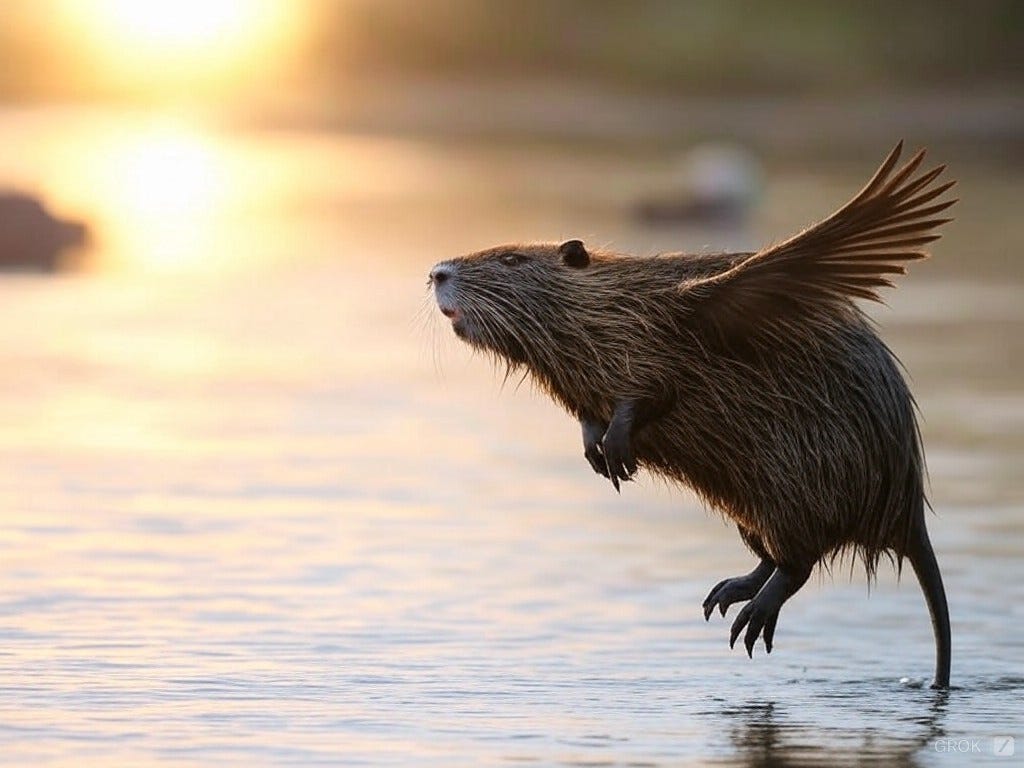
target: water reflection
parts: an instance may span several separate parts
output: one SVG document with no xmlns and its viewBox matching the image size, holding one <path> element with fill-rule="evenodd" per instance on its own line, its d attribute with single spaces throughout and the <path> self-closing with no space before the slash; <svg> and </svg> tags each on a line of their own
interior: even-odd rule
<svg viewBox="0 0 1024 768">
<path fill-rule="evenodd" d="M 191 261 L 209 258 L 212 248 L 209 239 L 225 201 L 227 179 L 222 155 L 209 138 L 181 127 L 159 127 L 126 140 L 122 139 L 91 157 L 96 164 L 84 170 L 96 194 L 103 199 L 108 213 L 124 223 L 117 248 L 120 253 L 138 253 L 145 267 L 187 266 Z"/>
<path fill-rule="evenodd" d="M 230 155 L 215 138 L 193 127 L 166 119 L 140 122 L 127 121 L 98 127 L 73 146 L 64 147 L 59 176 L 52 181 L 58 196 L 84 206 L 97 222 L 102 242 L 98 251 L 102 263 L 127 265 L 148 270 L 191 269 L 199 265 L 213 270 L 223 263 L 223 227 L 243 188 L 229 168 Z"/>
<path fill-rule="evenodd" d="M 508 174 L 523 173 L 521 158 L 500 152 L 433 147 L 427 152 L 418 141 L 370 136 L 339 136 L 283 132 L 237 133 L 197 115 L 49 109 L 2 112 L 0 159 L 4 186 L 37 191 L 59 211 L 86 221 L 95 235 L 87 261 L 93 268 L 151 272 L 210 273 L 286 263 L 294 264 L 351 258 L 360 251 L 369 258 L 384 247 L 392 249 L 371 259 L 373 269 L 385 268 L 396 259 L 423 258 L 416 268 L 480 242 L 479 226 L 492 229 L 494 205 L 506 205 Z M 475 196 L 485 202 L 478 217 L 467 217 L 459 207 Z M 518 238 L 538 229 L 532 216 L 516 223 Z M 429 258 L 424 255 L 423 233 L 430 235 Z M 526 174 L 546 170 L 543 163 Z"/>
<path fill-rule="evenodd" d="M 923 710 L 896 735 L 884 722 L 888 681 L 879 681 L 878 686 L 845 693 L 838 702 L 833 698 L 819 720 L 806 720 L 807 711 L 816 706 L 811 700 L 800 702 L 757 701 L 741 706 L 727 706 L 716 712 L 706 713 L 713 723 L 709 727 L 725 727 L 734 752 L 723 764 L 753 768 L 792 768 L 822 765 L 882 764 L 896 768 L 917 768 L 923 750 L 933 749 L 937 739 L 942 738 L 949 699 L 949 691 L 932 691 L 929 700 L 915 701 Z M 832 723 L 825 720 L 829 711 L 836 715 Z M 889 715 L 902 719 L 898 712 L 890 710 Z"/>
</svg>

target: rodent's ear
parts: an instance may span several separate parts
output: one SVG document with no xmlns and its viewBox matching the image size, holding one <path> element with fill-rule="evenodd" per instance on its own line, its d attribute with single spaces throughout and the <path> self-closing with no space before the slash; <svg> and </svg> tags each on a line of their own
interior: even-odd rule
<svg viewBox="0 0 1024 768">
<path fill-rule="evenodd" d="M 558 250 L 564 263 L 568 266 L 575 268 L 582 268 L 588 266 L 590 262 L 590 257 L 582 241 L 576 239 L 564 242 L 560 245 Z"/>
</svg>

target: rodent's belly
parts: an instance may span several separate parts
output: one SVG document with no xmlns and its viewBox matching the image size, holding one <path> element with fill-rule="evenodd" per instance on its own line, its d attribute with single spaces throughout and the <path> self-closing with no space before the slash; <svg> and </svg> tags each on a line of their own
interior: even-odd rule
<svg viewBox="0 0 1024 768">
<path fill-rule="evenodd" d="M 720 441 L 708 439 L 698 425 L 685 423 L 685 414 L 672 413 L 643 430 L 634 438 L 634 449 L 639 463 L 653 473 L 691 487 L 720 506 L 726 505 L 737 482 L 739 458 Z"/>
<path fill-rule="evenodd" d="M 635 436 L 634 447 L 639 463 L 653 473 L 690 487 L 716 508 L 734 517 L 749 515 L 751 509 L 761 509 L 766 513 L 781 500 L 802 497 L 808 488 L 820 488 L 832 484 L 848 486 L 846 473 L 865 459 L 863 455 L 842 456 L 842 448 L 827 440 L 828 429 L 835 427 L 822 418 L 788 421 L 783 425 L 753 418 L 696 419 L 693 414 L 676 409 Z M 827 457 L 810 447 L 829 445 Z M 856 501 L 846 494 L 848 501 Z"/>
</svg>

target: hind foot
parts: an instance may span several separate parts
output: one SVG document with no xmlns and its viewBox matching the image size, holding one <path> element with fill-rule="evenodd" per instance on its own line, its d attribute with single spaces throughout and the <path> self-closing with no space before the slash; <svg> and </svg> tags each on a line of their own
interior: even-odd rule
<svg viewBox="0 0 1024 768">
<path fill-rule="evenodd" d="M 710 592 L 703 603 L 704 616 L 707 621 L 717 604 L 722 616 L 726 615 L 728 607 L 734 603 L 750 600 L 756 595 L 775 570 L 775 564 L 764 558 L 755 569 L 746 575 L 726 579 L 718 583 Z"/>
<path fill-rule="evenodd" d="M 776 626 L 780 609 L 785 602 L 802 587 L 809 575 L 810 569 L 797 572 L 779 567 L 771 575 L 750 602 L 741 609 L 732 626 L 730 636 L 730 647 L 733 648 L 739 635 L 745 628 L 744 642 L 748 655 L 752 658 L 753 647 L 758 637 L 763 636 L 766 651 L 771 654 Z"/>
</svg>

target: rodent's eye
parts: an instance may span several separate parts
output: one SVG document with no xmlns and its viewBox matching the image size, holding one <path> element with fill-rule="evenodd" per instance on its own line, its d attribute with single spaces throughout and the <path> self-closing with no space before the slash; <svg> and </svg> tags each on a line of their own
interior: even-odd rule
<svg viewBox="0 0 1024 768">
<path fill-rule="evenodd" d="M 521 264 L 528 259 L 522 254 L 514 252 L 509 252 L 501 256 L 502 263 L 508 266 L 515 266 Z"/>
</svg>

